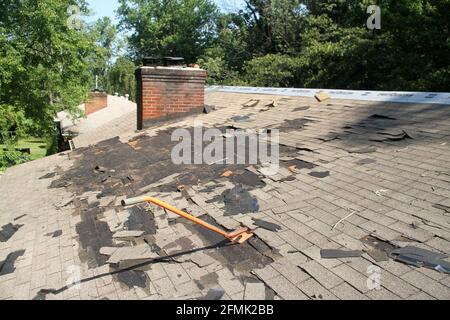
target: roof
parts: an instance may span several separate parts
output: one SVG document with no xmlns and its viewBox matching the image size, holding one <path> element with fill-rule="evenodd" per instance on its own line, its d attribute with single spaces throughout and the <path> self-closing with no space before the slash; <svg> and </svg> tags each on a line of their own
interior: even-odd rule
<svg viewBox="0 0 450 320">
<path fill-rule="evenodd" d="M 314 98 L 317 92 L 325 92 L 329 94 L 335 99 L 346 99 L 368 101 L 406 103 L 413 104 L 417 103 L 424 104 L 435 104 L 450 105 L 450 92 L 407 92 L 403 91 L 399 92 L 393 91 L 381 91 L 359 90 L 323 89 L 316 89 L 310 88 L 306 89 L 294 88 L 288 88 L 252 87 L 226 86 L 210 86 L 205 89 L 209 92 L 223 92 L 234 93 L 257 94 L 264 94 L 277 96 L 306 97 Z"/>
<path fill-rule="evenodd" d="M 62 128 L 64 132 L 70 132 L 75 135 L 74 139 L 74 144 L 76 148 L 88 146 L 122 133 L 136 128 L 137 116 L 137 104 L 123 97 L 107 95 L 107 107 L 89 115 L 83 118 L 74 120 L 67 112 L 62 112 L 58 113 L 58 117 L 62 122 Z M 79 107 L 84 110 L 84 104 Z"/>
<path fill-rule="evenodd" d="M 450 107 L 442 104 L 395 103 L 371 101 L 332 99 L 319 103 L 314 98 L 261 94 L 246 94 L 215 91 L 206 94 L 206 103 L 217 108 L 212 113 L 195 116 L 206 127 L 241 129 L 280 129 L 281 170 L 277 176 L 264 176 L 257 166 L 233 165 L 173 165 L 170 157 L 172 148 L 171 133 L 176 128 L 192 129 L 194 117 L 162 124 L 141 132 L 125 131 L 88 147 L 11 168 L 0 178 L 0 198 L 2 237 L 0 244 L 0 298 L 73 299 L 436 299 L 450 299 L 450 276 L 424 267 L 419 268 L 387 258 L 386 253 L 405 246 L 426 249 L 441 256 L 450 252 L 450 161 Z M 230 230 L 243 225 L 254 228 L 255 237 L 243 245 L 229 246 L 222 239 L 154 206 L 120 207 L 122 198 L 143 195 L 155 196 L 204 220 Z M 356 257 L 326 259 L 320 254 L 344 254 L 341 252 L 320 252 L 324 249 L 357 250 Z M 73 271 L 79 271 L 81 279 L 80 287 L 65 287 Z M 116 238 L 116 231 L 142 231 L 128 239 Z M 256 106 L 242 106 L 251 99 L 261 100 Z M 248 116 L 235 121 L 230 120 L 234 116 Z M 222 176 L 225 171 L 231 171 L 232 175 Z"/>
</svg>

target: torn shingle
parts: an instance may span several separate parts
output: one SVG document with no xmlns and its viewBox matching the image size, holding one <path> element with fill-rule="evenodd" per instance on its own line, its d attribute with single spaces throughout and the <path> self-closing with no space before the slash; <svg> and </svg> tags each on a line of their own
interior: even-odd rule
<svg viewBox="0 0 450 320">
<path fill-rule="evenodd" d="M 417 267 L 424 267 L 445 273 L 450 273 L 450 262 L 443 260 L 449 257 L 444 254 L 434 252 L 424 249 L 411 246 L 406 247 L 397 249 L 391 252 L 391 257 L 395 260 L 410 265 Z"/>
<path fill-rule="evenodd" d="M 258 199 L 250 194 L 248 190 L 240 185 L 239 185 L 231 189 L 225 190 L 222 194 L 211 199 L 206 202 L 211 203 L 217 202 L 225 204 L 225 215 L 232 215 L 243 214 L 247 213 L 258 212 L 260 207 L 259 204 Z"/>
<path fill-rule="evenodd" d="M 0 242 L 6 242 L 24 225 L 14 225 L 11 223 L 4 225 L 0 230 Z"/>
<path fill-rule="evenodd" d="M 44 236 L 56 238 L 61 236 L 62 234 L 62 230 L 57 230 L 57 231 L 49 233 L 48 233 Z"/>
<path fill-rule="evenodd" d="M 363 253 L 362 251 L 350 251 L 344 250 L 326 249 L 322 249 L 320 253 L 322 258 L 325 259 L 331 259 L 348 258 L 352 258 L 361 257 Z"/>
<path fill-rule="evenodd" d="M 324 178 L 329 176 L 330 174 L 329 170 L 324 172 L 310 172 L 309 175 L 316 178 Z"/>
<path fill-rule="evenodd" d="M 388 116 L 376 114 L 374 115 L 373 115 L 369 118 L 374 119 L 390 120 L 398 120 L 396 119 Z"/>
<path fill-rule="evenodd" d="M 356 162 L 356 164 L 361 165 L 366 165 L 376 163 L 377 161 L 373 159 L 367 158 L 365 159 L 363 159 Z"/>
<path fill-rule="evenodd" d="M 252 221 L 253 219 L 255 225 L 257 225 L 257 226 L 273 232 L 277 232 L 283 229 L 282 228 L 282 227 L 274 223 L 268 222 L 260 219 L 252 218 Z"/>
<path fill-rule="evenodd" d="M 8 255 L 5 260 L 0 262 L 0 276 L 3 276 L 9 274 L 14 273 L 15 269 L 15 263 L 17 259 L 25 254 L 25 250 L 19 250 L 8 254 Z"/>
<path fill-rule="evenodd" d="M 213 301 L 219 300 L 224 296 L 225 292 L 225 290 L 221 288 L 213 288 L 208 291 L 207 295 L 202 298 L 198 299 L 200 300 Z"/>
</svg>

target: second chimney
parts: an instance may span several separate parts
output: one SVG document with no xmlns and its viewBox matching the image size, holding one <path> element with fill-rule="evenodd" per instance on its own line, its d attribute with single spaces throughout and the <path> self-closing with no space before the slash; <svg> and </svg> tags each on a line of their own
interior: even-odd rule
<svg viewBox="0 0 450 320">
<path fill-rule="evenodd" d="M 137 85 L 138 125 L 138 130 L 141 130 L 158 121 L 171 119 L 185 115 L 200 113 L 204 110 L 204 90 L 207 71 L 197 68 L 169 67 L 164 67 L 144 66 L 136 70 Z"/>
<path fill-rule="evenodd" d="M 108 96 L 105 92 L 99 91 L 92 91 L 94 92 L 90 92 L 89 97 L 85 104 L 85 115 L 87 116 L 96 112 L 102 109 L 107 108 L 108 104 Z"/>
</svg>

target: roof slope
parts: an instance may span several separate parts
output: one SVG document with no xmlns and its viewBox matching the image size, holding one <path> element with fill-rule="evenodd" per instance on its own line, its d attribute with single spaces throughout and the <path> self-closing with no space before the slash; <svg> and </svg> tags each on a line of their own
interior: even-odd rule
<svg viewBox="0 0 450 320">
<path fill-rule="evenodd" d="M 58 113 L 58 118 L 61 119 L 64 132 L 70 132 L 75 135 L 74 142 L 76 148 L 83 147 L 94 144 L 125 132 L 134 131 L 137 127 L 137 107 L 135 103 L 123 97 L 108 95 L 108 104 L 107 108 L 102 109 L 86 117 L 74 120 L 65 112 Z M 84 109 L 84 104 L 80 108 Z"/>
<path fill-rule="evenodd" d="M 0 192 L 8 196 L 0 198 L 0 224 L 8 235 L 0 245 L 0 260 L 5 262 L 0 270 L 0 298 L 93 299 L 180 299 L 213 297 L 210 289 L 223 289 L 223 297 L 234 299 L 417 299 L 450 299 L 450 279 L 448 275 L 424 268 L 416 268 L 391 260 L 376 262 L 373 257 L 375 242 L 389 247 L 410 245 L 443 253 L 450 253 L 449 201 L 450 195 L 450 107 L 441 105 L 401 104 L 331 99 L 321 104 L 310 98 L 212 92 L 207 94 L 207 104 L 216 106 L 216 112 L 194 118 L 209 128 L 280 129 L 282 167 L 278 175 L 266 177 L 255 166 L 229 165 L 174 166 L 170 160 L 172 130 L 181 127 L 192 128 L 193 117 L 162 125 L 139 133 L 129 132 L 89 147 L 9 169 L 0 179 Z M 244 246 L 226 246 L 219 238 L 154 207 L 140 206 L 125 209 L 119 206 L 121 198 L 144 194 L 155 196 L 212 223 L 231 229 L 244 225 L 255 228 L 255 237 Z M 128 261 L 119 267 L 107 263 L 108 257 L 119 245 L 146 249 L 144 261 Z M 361 258 L 321 259 L 320 249 L 366 250 Z M 64 290 L 67 278 L 66 269 L 79 266 L 83 281 L 79 290 Z M 382 273 L 381 290 L 371 290 L 367 283 L 370 266 L 378 266 Z M 118 241 L 113 234 L 122 230 L 144 231 L 142 237 Z M 260 99 L 258 106 L 242 107 L 249 99 Z M 237 115 L 250 117 L 241 123 L 229 119 Z M 221 177 L 225 169 L 234 172 L 230 177 Z M 267 107 L 273 100 L 276 107 Z"/>
</svg>

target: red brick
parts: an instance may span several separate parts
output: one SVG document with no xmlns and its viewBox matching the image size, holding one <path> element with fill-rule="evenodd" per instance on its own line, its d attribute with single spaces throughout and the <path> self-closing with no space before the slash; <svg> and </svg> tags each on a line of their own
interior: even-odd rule
<svg viewBox="0 0 450 320">
<path fill-rule="evenodd" d="M 206 71 L 199 69 L 178 69 L 142 67 L 137 74 L 140 90 L 140 99 L 138 107 L 139 117 L 139 121 L 138 125 L 139 129 L 143 128 L 143 123 L 147 120 L 157 119 L 172 114 L 184 113 L 204 106 L 204 88 L 206 76 Z"/>
<path fill-rule="evenodd" d="M 102 92 L 91 92 L 88 100 L 85 104 L 85 114 L 88 115 L 92 114 L 107 107 L 107 94 Z"/>
</svg>

